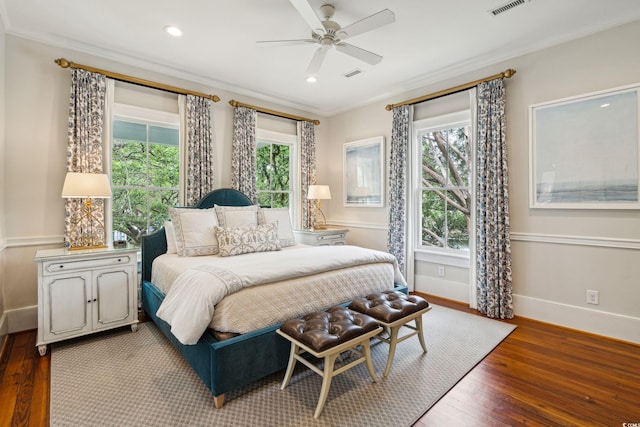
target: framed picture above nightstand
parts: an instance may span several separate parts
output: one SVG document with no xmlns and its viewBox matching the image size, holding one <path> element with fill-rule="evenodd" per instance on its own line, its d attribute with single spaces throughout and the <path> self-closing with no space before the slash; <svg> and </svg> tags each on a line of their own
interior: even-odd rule
<svg viewBox="0 0 640 427">
<path fill-rule="evenodd" d="M 328 229 L 314 230 L 295 230 L 294 232 L 297 243 L 315 246 L 346 245 L 347 241 L 346 237 L 349 230 L 345 228 L 326 228 Z"/>
</svg>

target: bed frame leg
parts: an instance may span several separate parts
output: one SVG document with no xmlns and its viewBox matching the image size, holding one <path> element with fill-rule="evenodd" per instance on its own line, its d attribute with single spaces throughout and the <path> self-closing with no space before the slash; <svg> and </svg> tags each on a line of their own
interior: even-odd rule
<svg viewBox="0 0 640 427">
<path fill-rule="evenodd" d="M 224 394 L 220 394 L 222 395 L 214 396 L 214 405 L 216 409 L 219 409 L 223 407 L 224 403 Z"/>
</svg>

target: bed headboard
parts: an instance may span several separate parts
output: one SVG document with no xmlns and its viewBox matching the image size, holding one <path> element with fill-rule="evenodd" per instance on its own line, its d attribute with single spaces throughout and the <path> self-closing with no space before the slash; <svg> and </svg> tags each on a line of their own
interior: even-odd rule
<svg viewBox="0 0 640 427">
<path fill-rule="evenodd" d="M 141 252 L 142 260 L 141 265 L 142 281 L 151 281 L 151 269 L 153 260 L 158 256 L 166 253 L 167 249 L 165 229 L 164 227 L 155 232 L 144 236 L 141 238 Z M 222 188 L 212 191 L 206 195 L 193 206 L 193 208 L 205 209 L 214 207 L 214 205 L 227 206 L 246 206 L 254 204 L 246 195 L 237 190 L 229 188 Z"/>
</svg>

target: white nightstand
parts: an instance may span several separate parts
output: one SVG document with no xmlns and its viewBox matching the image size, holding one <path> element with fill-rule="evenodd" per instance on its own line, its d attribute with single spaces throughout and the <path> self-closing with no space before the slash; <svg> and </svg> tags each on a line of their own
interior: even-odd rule
<svg viewBox="0 0 640 427">
<path fill-rule="evenodd" d="M 34 261 L 38 263 L 38 331 L 36 345 L 41 356 L 46 353 L 47 344 L 70 338 L 127 325 L 131 325 L 132 331 L 136 331 L 138 322 L 137 265 L 137 249 L 128 248 L 79 251 L 72 251 L 62 248 L 37 251 Z"/>
<path fill-rule="evenodd" d="M 346 245 L 347 243 L 346 236 L 349 230 L 344 228 L 329 228 L 322 230 L 295 230 L 294 232 L 296 240 L 298 243 L 316 246 L 331 245 Z"/>
</svg>

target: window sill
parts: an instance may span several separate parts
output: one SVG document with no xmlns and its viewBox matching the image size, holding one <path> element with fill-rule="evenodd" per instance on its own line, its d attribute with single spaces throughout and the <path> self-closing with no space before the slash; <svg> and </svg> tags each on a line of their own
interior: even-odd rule
<svg viewBox="0 0 640 427">
<path fill-rule="evenodd" d="M 414 249 L 414 257 L 415 261 L 419 261 L 464 268 L 470 268 L 470 254 L 460 254 L 448 253 L 437 251 L 432 251 L 421 249 Z"/>
</svg>

